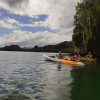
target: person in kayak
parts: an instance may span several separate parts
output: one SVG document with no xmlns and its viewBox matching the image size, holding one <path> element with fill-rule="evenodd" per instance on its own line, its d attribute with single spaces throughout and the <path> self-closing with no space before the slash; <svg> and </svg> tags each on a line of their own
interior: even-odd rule
<svg viewBox="0 0 100 100">
<path fill-rule="evenodd" d="M 90 52 L 84 57 L 88 58 L 92 58 L 93 57 L 91 52 Z"/>
<path fill-rule="evenodd" d="M 78 61 L 80 57 L 79 53 L 75 52 L 74 52 L 72 56 L 71 54 L 70 60 L 74 61 Z"/>
<path fill-rule="evenodd" d="M 62 59 L 64 56 L 60 50 L 59 53 L 57 57 L 58 59 Z"/>
</svg>

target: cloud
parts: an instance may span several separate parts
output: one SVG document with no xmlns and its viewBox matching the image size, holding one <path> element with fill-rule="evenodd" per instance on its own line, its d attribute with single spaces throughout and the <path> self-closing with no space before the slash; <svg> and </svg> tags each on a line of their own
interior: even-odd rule
<svg viewBox="0 0 100 100">
<path fill-rule="evenodd" d="M 8 9 L 10 12 L 25 16 L 27 16 L 26 15 L 31 17 L 45 14 L 46 15 L 49 17 L 46 19 L 47 20 L 34 22 L 30 24 L 21 24 L 14 22 L 18 25 L 16 26 L 20 25 L 20 27 L 23 26 L 40 26 L 49 27 L 51 29 L 57 30 L 57 33 L 45 32 L 39 32 L 35 33 L 23 31 L 17 30 L 10 34 L 3 37 L 0 37 L 4 43 L 2 42 L 0 43 L 1 45 L 4 44 L 17 43 L 23 46 L 33 46 L 37 44 L 40 45 L 59 43 L 63 41 L 68 41 L 72 39 L 73 29 L 74 28 L 73 24 L 74 18 L 73 19 L 75 12 L 75 7 L 76 3 L 80 0 L 1 0 L 0 4 L 0 8 L 1 7 L 5 9 Z M 16 36 L 17 38 L 17 39 L 15 38 Z"/>
<path fill-rule="evenodd" d="M 28 3 L 28 0 L 1 0 L 0 2 L 1 2 L 0 6 L 5 7 L 3 8 L 12 9 L 14 12 L 14 10 L 18 11 L 17 10 L 21 9 L 25 10 L 24 9 Z"/>
<path fill-rule="evenodd" d="M 9 19 L 0 20 L 0 27 L 6 28 L 9 29 L 13 29 L 18 27 L 19 24 L 20 23 L 16 21 L 16 20 L 8 18 Z"/>
<path fill-rule="evenodd" d="M 56 32 L 56 30 L 54 30 L 42 24 L 41 26 L 39 23 L 44 21 L 39 21 L 32 23 L 25 24 L 27 23 L 23 24 L 25 23 L 20 23 L 20 22 L 14 19 L 12 19 L 8 17 L 8 18 L 1 20 L 0 21 L 0 28 L 7 29 L 12 30 L 10 31 L 17 30 L 18 30 L 30 32 L 35 32 L 33 33 L 38 32 L 42 32 L 47 31 L 52 32 Z M 10 32 L 9 30 L 8 34 Z M 1 34 L 1 30 L 0 32 Z M 37 23 L 37 24 L 36 25 L 36 23 Z M 3 33 L 2 32 L 2 34 L 3 34 Z"/>
<path fill-rule="evenodd" d="M 50 27 L 59 29 L 72 27 L 73 25 L 73 16 L 75 11 L 75 7 L 74 9 L 76 2 L 76 0 L 62 0 L 64 1 L 60 0 L 41 0 L 43 1 L 39 0 L 1 0 L 1 4 L 0 6 L 10 10 L 16 13 L 20 14 L 29 15 L 27 16 L 32 16 L 40 14 L 47 14 L 49 16 L 48 20 L 45 21 L 46 25 L 50 26 Z"/>
<path fill-rule="evenodd" d="M 66 37 L 68 40 L 68 36 L 70 41 L 70 34 L 66 35 L 65 34 L 61 35 L 61 33 L 57 34 L 52 34 L 54 33 L 48 32 L 46 31 L 42 33 L 42 32 L 33 33 L 31 32 L 22 31 L 18 30 L 14 30 L 13 32 L 7 35 L 1 36 L 0 39 L 0 46 L 8 45 L 15 44 L 22 46 L 28 47 L 32 47 L 36 45 L 42 46 L 45 45 L 50 44 L 54 44 L 62 42 L 65 40 L 66 40 Z"/>
<path fill-rule="evenodd" d="M 27 1 L 29 0 L 2 0 L 8 3 L 9 5 L 14 7 L 15 5 L 19 5 L 24 2 L 25 3 L 29 2 Z"/>
</svg>

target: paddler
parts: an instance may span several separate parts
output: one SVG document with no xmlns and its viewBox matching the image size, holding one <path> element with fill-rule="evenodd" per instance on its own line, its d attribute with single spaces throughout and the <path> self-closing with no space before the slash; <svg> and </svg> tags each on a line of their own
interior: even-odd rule
<svg viewBox="0 0 100 100">
<path fill-rule="evenodd" d="M 75 52 L 74 52 L 72 56 L 71 54 L 71 60 L 76 61 L 78 61 L 80 57 L 79 53 Z"/>
<path fill-rule="evenodd" d="M 59 53 L 57 57 L 58 59 L 62 59 L 64 56 L 60 50 Z"/>
<path fill-rule="evenodd" d="M 90 52 L 84 57 L 88 58 L 92 58 L 93 57 L 91 52 Z"/>
</svg>

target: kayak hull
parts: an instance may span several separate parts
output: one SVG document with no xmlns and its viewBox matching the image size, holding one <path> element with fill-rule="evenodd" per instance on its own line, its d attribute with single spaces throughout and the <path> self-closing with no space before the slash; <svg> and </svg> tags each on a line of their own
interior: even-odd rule
<svg viewBox="0 0 100 100">
<path fill-rule="evenodd" d="M 52 57 L 45 55 L 43 55 L 45 59 L 45 60 L 50 61 L 56 62 L 60 62 L 60 59 L 55 58 L 57 57 Z"/>
</svg>

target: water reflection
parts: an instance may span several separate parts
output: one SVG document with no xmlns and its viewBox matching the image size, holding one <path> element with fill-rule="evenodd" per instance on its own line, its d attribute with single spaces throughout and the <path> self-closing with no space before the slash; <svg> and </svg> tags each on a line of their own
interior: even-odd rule
<svg viewBox="0 0 100 100">
<path fill-rule="evenodd" d="M 42 53 L 37 53 L 15 52 L 0 52 L 0 95 L 5 94 L 11 93 L 14 91 L 20 92 L 22 94 L 29 95 L 27 96 L 32 98 L 32 100 L 99 100 L 100 86 L 100 67 L 96 65 L 92 65 L 94 64 L 84 66 L 84 68 L 68 66 L 69 65 L 65 65 L 58 63 L 49 63 L 44 61 L 42 57 Z"/>
<path fill-rule="evenodd" d="M 82 69 L 78 68 L 80 69 L 75 69 L 71 70 L 71 75 L 73 79 L 72 83 L 71 84 L 72 89 L 71 90 L 71 100 L 100 100 L 100 66 L 98 65 L 86 65 L 88 66 L 84 66 L 86 67 Z"/>
<path fill-rule="evenodd" d="M 22 52 L 0 52 L 0 89 L 0 95 L 5 95 L 9 93 L 9 94 L 15 91 L 20 93 L 23 94 L 27 95 L 32 98 L 32 100 L 67 100 L 65 99 L 69 100 L 70 96 L 69 92 L 71 88 L 67 85 L 72 81 L 70 74 L 70 68 L 68 68 L 68 69 L 60 64 L 54 63 L 49 63 L 44 61 L 42 57 L 42 53 L 38 53 Z"/>
<path fill-rule="evenodd" d="M 62 66 L 61 63 L 58 63 L 57 66 L 58 71 L 61 71 Z"/>
</svg>

